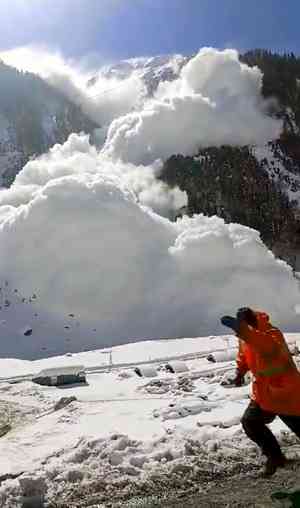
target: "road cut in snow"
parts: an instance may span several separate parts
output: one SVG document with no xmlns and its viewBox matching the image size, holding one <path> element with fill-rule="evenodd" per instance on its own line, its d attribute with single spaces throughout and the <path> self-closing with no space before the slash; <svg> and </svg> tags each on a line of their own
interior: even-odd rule
<svg viewBox="0 0 300 508">
<path fill-rule="evenodd" d="M 72 385 L 67 388 L 39 386 L 29 381 L 11 384 L 7 382 L 0 384 L 0 401 L 10 406 L 10 421 L 13 429 L 0 440 L 0 479 L 8 475 L 21 475 L 15 479 L 7 479 L 0 484 L 0 505 L 5 508 L 17 507 L 29 479 L 41 488 L 46 499 L 50 501 L 65 499 L 67 504 L 74 489 L 84 490 L 87 484 L 103 483 L 103 489 L 99 488 L 98 495 L 105 501 L 107 484 L 111 485 L 110 495 L 118 495 L 123 492 L 124 486 L 148 482 L 153 475 L 169 474 L 171 478 L 176 471 L 194 469 L 196 460 L 206 460 L 207 464 L 215 464 L 222 455 L 224 460 L 242 460 L 244 453 L 253 454 L 253 446 L 246 438 L 240 425 L 240 418 L 249 401 L 249 385 L 230 389 L 220 385 L 225 376 L 220 369 L 234 372 L 234 362 L 226 361 L 213 364 L 200 354 L 198 358 L 194 356 L 196 352 L 212 353 L 217 349 L 231 347 L 236 339 L 228 336 L 164 341 L 132 344 L 112 348 L 112 357 L 119 365 L 114 369 L 108 364 L 103 372 L 92 371 L 87 376 L 87 385 Z M 57 369 L 59 365 L 95 365 L 103 356 L 101 350 L 68 356 L 46 359 L 35 362 L 23 362 L 23 373 L 52 367 Z M 152 379 L 139 378 L 134 372 L 134 366 L 128 367 L 129 360 L 138 362 L 147 361 L 151 356 L 158 375 Z M 179 373 L 172 373 L 165 369 L 167 356 L 177 357 L 178 363 L 184 358 L 189 371 Z M 276 420 L 272 427 L 283 443 L 292 438 L 283 424 Z M 13 375 L 15 365 L 21 374 L 22 362 L 0 360 L 0 368 Z M 300 335 L 287 335 L 289 342 L 300 345 Z M 63 396 L 69 399 L 62 404 L 57 404 Z"/>
</svg>

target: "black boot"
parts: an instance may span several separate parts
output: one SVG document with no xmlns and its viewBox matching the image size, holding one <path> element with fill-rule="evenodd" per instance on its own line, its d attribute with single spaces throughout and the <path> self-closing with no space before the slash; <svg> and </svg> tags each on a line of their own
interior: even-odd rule
<svg viewBox="0 0 300 508">
<path fill-rule="evenodd" d="M 273 476 L 277 470 L 277 468 L 283 467 L 286 465 L 287 461 L 283 454 L 282 455 L 274 457 L 268 457 L 264 469 L 263 473 L 263 477 L 267 478 Z"/>
</svg>

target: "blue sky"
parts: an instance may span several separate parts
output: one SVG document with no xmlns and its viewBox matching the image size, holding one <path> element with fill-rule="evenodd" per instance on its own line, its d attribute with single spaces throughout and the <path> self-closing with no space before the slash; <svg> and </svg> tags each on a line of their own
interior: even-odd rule
<svg viewBox="0 0 300 508">
<path fill-rule="evenodd" d="M 1 21 L 0 42 L 0 50 L 31 44 L 41 45 L 60 50 L 65 56 L 76 57 L 93 56 L 105 60 L 116 60 L 127 57 L 178 52 L 187 54 L 195 51 L 205 45 L 219 47 L 235 47 L 242 51 L 249 48 L 262 47 L 277 50 L 288 50 L 300 54 L 300 0 L 295 0 L 0 0 L 0 17 Z"/>
</svg>

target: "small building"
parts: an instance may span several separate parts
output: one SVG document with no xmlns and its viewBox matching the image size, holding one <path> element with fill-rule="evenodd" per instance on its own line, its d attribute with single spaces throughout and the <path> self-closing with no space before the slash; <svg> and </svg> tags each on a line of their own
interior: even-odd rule
<svg viewBox="0 0 300 508">
<path fill-rule="evenodd" d="M 176 374 L 187 372 L 189 369 L 185 362 L 181 361 L 172 361 L 168 363 L 167 363 L 165 367 L 166 370 L 171 373 Z"/>
<path fill-rule="evenodd" d="M 59 386 L 73 384 L 82 383 L 86 383 L 86 374 L 85 369 L 83 365 L 67 366 L 57 367 L 45 369 L 39 372 L 32 380 L 33 382 L 41 385 L 50 386 Z"/>
<path fill-rule="evenodd" d="M 236 357 L 238 352 L 237 348 L 232 348 L 222 351 L 217 351 L 212 353 L 207 356 L 207 360 L 214 363 L 225 362 L 232 361 L 236 360 Z"/>
<path fill-rule="evenodd" d="M 156 368 L 150 365 L 144 365 L 134 368 L 134 372 L 140 377 L 152 378 L 157 376 L 157 372 Z"/>
</svg>

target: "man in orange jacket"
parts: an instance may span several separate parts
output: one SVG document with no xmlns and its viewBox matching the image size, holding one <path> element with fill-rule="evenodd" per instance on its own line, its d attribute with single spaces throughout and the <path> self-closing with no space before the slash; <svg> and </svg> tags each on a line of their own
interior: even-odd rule
<svg viewBox="0 0 300 508">
<path fill-rule="evenodd" d="M 254 378 L 252 388 L 252 394 L 251 401 L 242 418 L 241 422 L 247 436 L 259 446 L 266 457 L 265 475 L 270 476 L 274 474 L 278 467 L 284 467 L 286 460 L 275 437 L 267 425 L 273 421 L 277 415 L 300 439 L 300 375 L 290 353 L 282 333 L 270 323 L 268 314 L 261 312 L 256 312 L 249 308 L 243 308 L 238 310 L 236 317 L 224 316 L 221 320 L 222 324 L 234 330 L 239 339 L 239 350 L 237 360 L 237 375 L 234 383 L 240 387 L 243 383 L 243 378 L 247 371 L 251 371 Z"/>
</svg>

